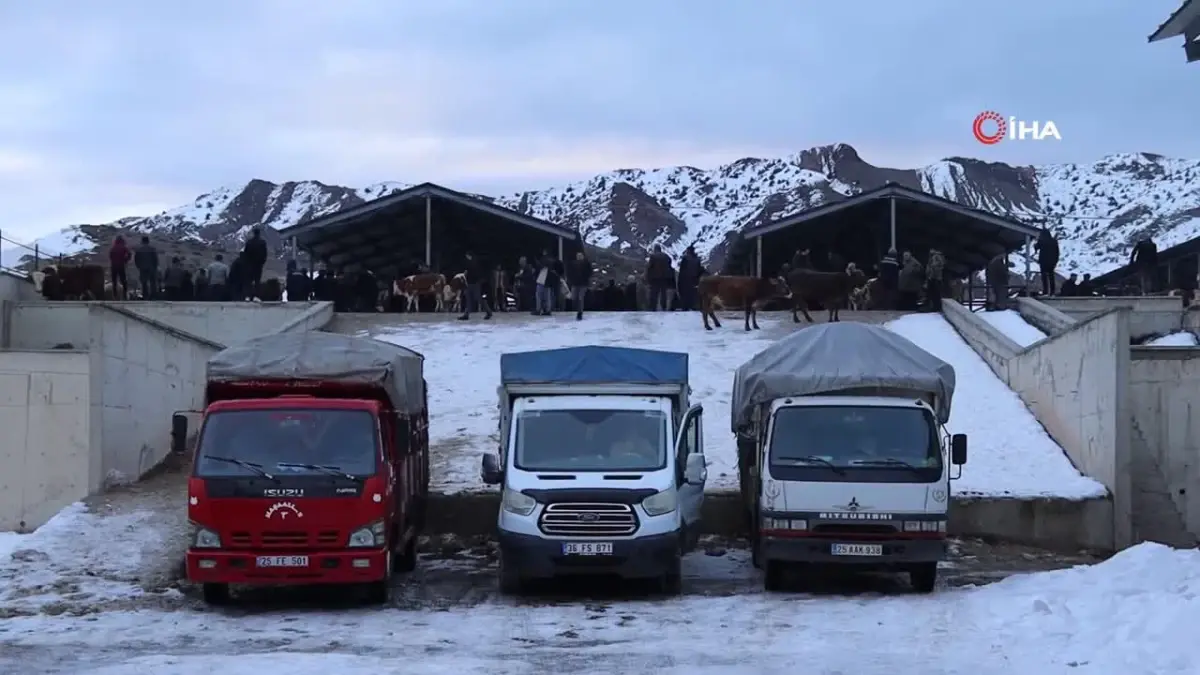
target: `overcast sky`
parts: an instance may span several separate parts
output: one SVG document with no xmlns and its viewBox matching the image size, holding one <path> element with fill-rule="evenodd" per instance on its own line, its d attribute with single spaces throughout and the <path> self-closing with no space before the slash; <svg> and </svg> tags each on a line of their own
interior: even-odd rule
<svg viewBox="0 0 1200 675">
<path fill-rule="evenodd" d="M 912 167 L 955 154 L 1020 163 L 1090 161 L 1113 152 L 1145 151 L 1200 158 L 1195 122 L 1200 105 L 1200 64 L 1185 65 L 1180 39 L 1148 45 L 1145 38 L 1179 5 L 1178 0 L 1083 2 L 939 0 L 816 2 L 805 0 L 347 0 L 105 0 L 0 1 L 0 233 L 23 241 L 76 222 L 97 223 L 177 206 L 208 190 L 258 177 L 274 181 L 314 179 L 352 186 L 385 180 L 441 182 L 451 187 L 492 194 L 545 186 L 615 168 L 688 164 L 706 167 L 749 155 L 776 156 L 827 143 L 848 142 L 875 164 Z M 972 118 L 986 108 L 1027 120 L 1054 120 L 1064 140 L 980 145 L 970 133 Z"/>
</svg>

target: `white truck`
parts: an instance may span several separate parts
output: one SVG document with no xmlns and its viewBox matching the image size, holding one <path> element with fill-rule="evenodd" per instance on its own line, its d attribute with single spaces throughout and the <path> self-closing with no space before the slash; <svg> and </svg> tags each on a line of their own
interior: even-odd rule
<svg viewBox="0 0 1200 675">
<path fill-rule="evenodd" d="M 578 574 L 613 574 L 628 578 L 656 579 L 668 594 L 681 591 L 681 556 L 696 545 L 707 471 L 703 451 L 702 406 L 689 406 L 688 354 L 584 345 L 571 348 L 501 355 L 500 416 L 500 451 L 482 458 L 482 481 L 503 488 L 498 523 L 500 588 L 505 593 L 519 593 L 531 580 Z"/>
<path fill-rule="evenodd" d="M 956 378 L 952 367 L 881 326 L 839 321 L 805 328 L 767 348 L 737 369 L 731 407 L 732 429 L 737 436 L 740 485 L 752 541 L 754 565 L 764 569 L 766 590 L 780 590 L 788 567 L 811 565 L 852 565 L 861 569 L 907 572 L 916 591 L 931 592 L 936 584 L 938 562 L 945 557 L 951 469 L 967 462 L 967 436 L 945 432 Z"/>
</svg>

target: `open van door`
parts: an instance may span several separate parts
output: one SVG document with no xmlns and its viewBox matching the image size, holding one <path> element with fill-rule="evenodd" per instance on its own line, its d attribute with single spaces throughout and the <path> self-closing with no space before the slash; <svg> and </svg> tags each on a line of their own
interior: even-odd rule
<svg viewBox="0 0 1200 675">
<path fill-rule="evenodd" d="M 694 547 L 699 537 L 701 516 L 707 472 L 704 452 L 702 423 L 703 407 L 699 404 L 690 408 L 682 419 L 676 439 L 676 457 L 678 502 L 687 538 L 684 544 L 686 550 Z"/>
</svg>

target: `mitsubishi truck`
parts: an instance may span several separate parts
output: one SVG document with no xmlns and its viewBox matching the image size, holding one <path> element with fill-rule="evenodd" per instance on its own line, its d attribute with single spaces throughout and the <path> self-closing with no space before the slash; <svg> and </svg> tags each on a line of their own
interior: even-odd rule
<svg viewBox="0 0 1200 675">
<path fill-rule="evenodd" d="M 500 450 L 482 457 L 482 480 L 487 484 L 501 486 L 501 504 L 498 515 L 499 581 L 502 593 L 519 593 L 533 580 L 569 575 L 595 574 L 655 580 L 665 593 L 681 591 L 681 559 L 697 542 L 707 471 L 703 451 L 702 406 L 689 404 L 688 354 L 611 347 L 585 346 L 502 355 L 499 391 Z"/>
<path fill-rule="evenodd" d="M 775 343 L 736 370 L 731 408 L 732 428 L 737 438 L 740 488 L 750 530 L 754 564 L 764 569 L 766 590 L 780 590 L 788 569 L 837 564 L 867 570 L 907 572 L 914 589 L 925 593 L 935 589 L 938 562 L 947 555 L 947 523 L 953 465 L 961 468 L 967 457 L 967 436 L 945 432 L 955 385 L 954 369 L 895 333 L 876 325 L 841 322 L 807 327 Z"/>
<path fill-rule="evenodd" d="M 186 556 L 187 580 L 201 586 L 205 602 L 222 605 L 230 600 L 230 585 L 355 584 L 374 602 L 387 602 L 393 573 L 415 568 L 417 537 L 424 521 L 429 479 L 427 396 L 420 353 L 375 340 L 318 332 L 265 335 L 219 352 L 207 362 L 206 403 L 188 485 L 187 510 L 191 531 Z M 184 444 L 187 419 L 175 418 L 173 444 Z"/>
</svg>

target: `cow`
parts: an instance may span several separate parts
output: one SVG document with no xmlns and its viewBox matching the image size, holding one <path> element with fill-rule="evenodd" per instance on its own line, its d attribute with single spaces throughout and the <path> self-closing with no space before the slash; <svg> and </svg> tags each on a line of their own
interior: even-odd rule
<svg viewBox="0 0 1200 675">
<path fill-rule="evenodd" d="M 709 331 L 722 326 L 714 311 L 718 307 L 722 308 L 740 306 L 744 312 L 744 330 L 760 329 L 757 323 L 757 313 L 759 306 L 776 297 L 790 297 L 786 282 L 778 278 L 763 278 L 748 276 L 705 276 L 699 280 L 698 291 L 704 328 Z M 711 316 L 713 325 L 708 322 Z"/>
<path fill-rule="evenodd" d="M 105 268 L 99 265 L 86 265 L 58 265 L 57 272 L 62 300 L 103 300 L 105 296 L 105 283 L 106 279 Z"/>
<path fill-rule="evenodd" d="M 851 262 L 844 271 L 831 273 L 814 271 L 809 269 L 794 269 L 789 272 L 787 280 L 793 302 L 792 313 L 792 321 L 799 324 L 798 309 L 809 323 L 814 323 L 807 310 L 810 301 L 815 301 L 828 310 L 828 321 L 833 322 L 840 321 L 839 310 L 843 305 L 848 303 L 854 292 L 868 283 L 864 274 Z"/>
<path fill-rule="evenodd" d="M 447 287 L 445 276 L 439 273 L 424 273 L 408 276 L 394 282 L 394 294 L 405 298 L 407 312 L 416 312 L 419 308 L 419 299 L 423 296 L 433 296 L 435 303 L 435 312 L 444 311 L 443 290 Z"/>
<path fill-rule="evenodd" d="M 465 296 L 468 284 L 466 273 L 459 273 L 452 276 L 449 282 L 443 290 L 444 304 L 449 307 L 449 311 L 453 313 L 461 313 L 464 309 Z"/>
</svg>

